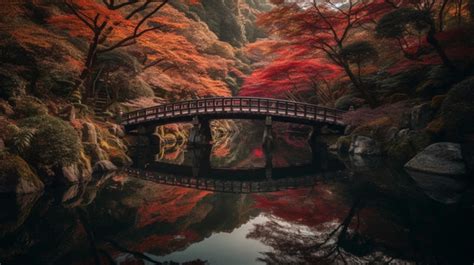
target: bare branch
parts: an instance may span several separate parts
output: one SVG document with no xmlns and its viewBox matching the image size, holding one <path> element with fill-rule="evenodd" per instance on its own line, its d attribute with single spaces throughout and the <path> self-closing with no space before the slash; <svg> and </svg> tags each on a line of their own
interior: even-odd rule
<svg viewBox="0 0 474 265">
<path fill-rule="evenodd" d="M 94 25 L 90 22 L 93 22 L 93 19 L 84 14 L 78 10 L 71 4 L 67 2 L 66 1 L 66 5 L 74 14 L 77 17 L 93 31 L 95 31 L 95 25 Z M 89 20 L 91 21 L 88 21 Z"/>
<path fill-rule="evenodd" d="M 140 6 L 135 9 L 126 16 L 127 21 L 128 20 L 134 16 L 135 14 L 144 10 L 147 9 L 148 5 L 152 2 L 152 0 L 148 0 Z"/>
</svg>

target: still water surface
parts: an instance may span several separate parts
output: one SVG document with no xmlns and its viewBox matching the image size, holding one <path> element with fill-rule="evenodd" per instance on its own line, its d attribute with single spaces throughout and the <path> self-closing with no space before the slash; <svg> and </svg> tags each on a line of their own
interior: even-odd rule
<svg viewBox="0 0 474 265">
<path fill-rule="evenodd" d="M 311 151 L 306 142 L 307 128 L 282 126 L 276 129 L 276 143 L 273 154 L 271 175 L 259 173 L 267 171 L 251 171 L 253 176 L 221 175 L 231 171 L 211 171 L 217 169 L 252 169 L 265 167 L 265 153 L 261 148 L 261 132 L 248 123 L 221 126 L 228 129 L 215 133 L 214 145 L 210 153 L 188 151 L 175 128 L 161 129 L 162 136 L 168 137 L 167 145 L 136 151 L 135 165 L 142 172 L 163 169 L 162 163 L 178 165 L 156 173 L 156 176 L 167 176 L 168 184 L 161 184 L 122 172 L 107 176 L 93 185 L 54 189 L 44 193 L 18 197 L 1 197 L 0 202 L 0 264 L 222 264 L 226 265 L 279 264 L 473 264 L 472 238 L 474 234 L 472 208 L 462 205 L 446 206 L 429 198 L 399 166 L 384 160 L 369 160 L 358 157 L 334 157 L 322 167 L 320 161 L 312 161 Z M 245 187 L 253 182 L 273 192 L 250 192 Z M 205 181 L 208 186 L 182 187 L 194 181 Z M 312 164 L 315 170 L 302 172 L 301 165 Z M 297 181 L 303 177 L 308 181 Z"/>
</svg>

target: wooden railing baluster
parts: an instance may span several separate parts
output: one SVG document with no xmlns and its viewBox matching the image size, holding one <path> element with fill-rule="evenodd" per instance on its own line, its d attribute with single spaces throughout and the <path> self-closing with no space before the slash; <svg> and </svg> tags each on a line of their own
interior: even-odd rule
<svg viewBox="0 0 474 265">
<path fill-rule="evenodd" d="M 171 117 L 178 116 L 210 114 L 213 113 L 218 114 L 221 110 L 223 114 L 227 112 L 243 113 L 245 108 L 249 110 L 247 112 L 258 114 L 270 114 L 276 117 L 280 116 L 287 117 L 290 122 L 293 117 L 296 120 L 306 120 L 314 122 L 322 122 L 343 125 L 342 111 L 337 110 L 304 103 L 273 99 L 245 97 L 235 97 L 225 98 L 209 98 L 164 104 L 130 112 L 122 115 L 122 124 L 126 125 L 130 125 L 152 120 L 166 119 Z M 226 99 L 229 104 L 225 105 Z"/>
</svg>

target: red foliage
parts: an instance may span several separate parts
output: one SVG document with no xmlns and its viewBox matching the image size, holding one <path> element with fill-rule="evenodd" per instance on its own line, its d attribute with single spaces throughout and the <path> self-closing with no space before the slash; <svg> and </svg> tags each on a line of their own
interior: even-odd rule
<svg viewBox="0 0 474 265">
<path fill-rule="evenodd" d="M 257 194 L 253 195 L 256 202 L 255 207 L 278 217 L 288 222 L 306 225 L 312 227 L 328 222 L 341 220 L 344 214 L 348 212 L 348 207 L 341 201 L 342 199 L 335 194 L 326 186 L 317 185 L 312 189 L 300 189 L 280 191 L 264 195 Z"/>
</svg>

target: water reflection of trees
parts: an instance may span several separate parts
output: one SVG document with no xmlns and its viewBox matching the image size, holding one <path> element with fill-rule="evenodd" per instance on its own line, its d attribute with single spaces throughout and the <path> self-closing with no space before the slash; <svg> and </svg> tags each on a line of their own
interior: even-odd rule
<svg viewBox="0 0 474 265">
<path fill-rule="evenodd" d="M 248 237 L 260 240 L 265 244 L 273 248 L 274 252 L 265 252 L 259 260 L 268 264 L 350 264 L 357 263 L 361 264 L 378 263 L 388 263 L 394 259 L 379 252 L 375 252 L 371 241 L 358 231 L 359 223 L 359 218 L 357 212 L 360 206 L 360 200 L 356 200 L 352 206 L 349 212 L 341 223 L 335 222 L 331 222 L 320 225 L 316 228 L 312 228 L 301 226 L 294 226 L 280 220 L 274 219 L 263 224 L 257 224 L 254 228 L 248 235 Z M 357 220 L 354 228 L 349 228 L 354 218 Z"/>
<path fill-rule="evenodd" d="M 282 214 L 285 209 L 290 210 L 296 208 L 305 200 L 314 200 L 314 204 L 322 203 L 333 207 L 321 193 L 314 197 L 314 192 L 306 191 L 303 199 L 279 198 L 279 202 L 265 210 L 269 202 L 262 206 L 271 221 L 255 225 L 247 236 L 260 241 L 271 247 L 272 251 L 262 253 L 261 261 L 267 264 L 403 264 L 411 263 L 432 264 L 459 264 L 473 259 L 469 251 L 459 251 L 469 244 L 473 231 L 472 224 L 464 218 L 472 218 L 472 212 L 459 209 L 443 208 L 424 197 L 419 197 L 413 193 L 404 193 L 390 192 L 378 185 L 365 181 L 350 181 L 332 190 L 338 192 L 341 196 L 333 199 L 340 204 L 350 206 L 347 208 L 341 207 L 337 209 L 340 214 L 329 213 L 332 216 L 314 217 L 316 212 L 303 209 L 312 207 L 304 206 L 296 210 L 302 213 Z M 327 208 L 321 208 L 320 215 L 328 214 Z M 280 202 L 287 200 L 287 205 L 283 206 Z M 284 210 L 277 212 L 275 205 Z"/>
</svg>

